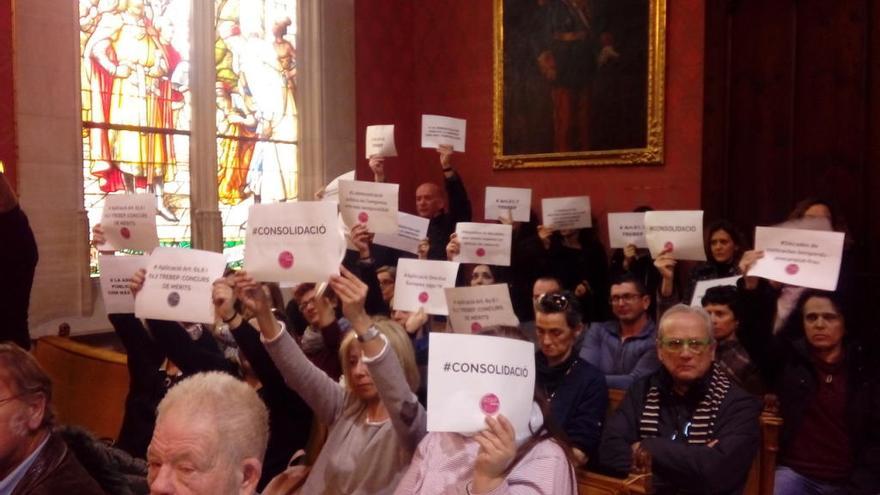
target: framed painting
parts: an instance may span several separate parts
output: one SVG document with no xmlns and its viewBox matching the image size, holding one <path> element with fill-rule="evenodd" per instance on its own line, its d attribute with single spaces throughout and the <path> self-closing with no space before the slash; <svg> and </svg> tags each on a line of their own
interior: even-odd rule
<svg viewBox="0 0 880 495">
<path fill-rule="evenodd" d="M 494 0 L 494 169 L 568 166 L 658 164 L 663 161 L 666 9 L 666 0 Z"/>
</svg>

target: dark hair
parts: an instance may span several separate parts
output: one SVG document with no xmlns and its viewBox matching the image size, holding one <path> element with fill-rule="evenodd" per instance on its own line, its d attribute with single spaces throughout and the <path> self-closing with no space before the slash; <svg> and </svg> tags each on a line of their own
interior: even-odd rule
<svg viewBox="0 0 880 495">
<path fill-rule="evenodd" d="M 794 208 L 788 216 L 788 220 L 802 219 L 809 208 L 816 205 L 823 205 L 828 209 L 831 215 L 830 221 L 834 231 L 841 232 L 847 234 L 847 239 L 849 239 L 848 227 L 839 207 L 835 201 L 829 198 L 812 197 L 808 197 L 797 202 Z"/>
<path fill-rule="evenodd" d="M 564 314 L 565 319 L 568 326 L 573 329 L 581 325 L 582 321 L 582 314 L 580 305 L 576 297 L 570 291 L 560 291 L 543 294 L 534 302 L 534 309 L 536 313 L 551 314 Z"/>
<path fill-rule="evenodd" d="M 740 258 L 746 247 L 745 238 L 741 232 L 734 224 L 727 220 L 721 219 L 709 224 L 705 231 L 704 248 L 708 260 L 714 261 L 711 250 L 711 238 L 713 234 L 719 231 L 724 231 L 730 236 L 735 248 L 733 256 L 730 262 L 734 264 L 738 263 Z"/>
<path fill-rule="evenodd" d="M 844 324 L 848 320 L 847 315 L 847 308 L 844 300 L 838 292 L 827 291 L 816 289 L 806 289 L 800 296 L 794 308 L 785 321 L 780 331 L 780 335 L 782 335 L 789 339 L 798 338 L 804 335 L 803 318 L 803 310 L 807 301 L 812 298 L 822 298 L 827 299 L 831 302 L 835 309 L 843 318 Z"/>
<path fill-rule="evenodd" d="M 627 272 L 613 277 L 609 286 L 619 285 L 627 283 L 633 284 L 639 293 L 639 295 L 643 296 L 647 294 L 647 290 L 644 284 L 640 278 L 631 273 Z"/>
<path fill-rule="evenodd" d="M 0 377 L 10 389 L 14 396 L 28 397 L 41 394 L 45 399 L 45 409 L 40 427 L 51 428 L 54 424 L 55 416 L 51 407 L 52 391 L 52 381 L 32 355 L 15 344 L 3 342 L 0 346 Z"/>
<path fill-rule="evenodd" d="M 293 293 L 293 299 L 299 304 L 299 299 L 307 293 L 317 288 L 317 284 L 313 283 L 303 283 L 298 285 L 295 289 Z M 324 297 L 325 297 L 331 300 L 331 302 L 336 302 L 336 296 L 329 284 L 324 291 Z"/>
<path fill-rule="evenodd" d="M 707 290 L 702 298 L 701 303 L 704 308 L 710 304 L 727 306 L 733 313 L 734 317 L 738 320 L 740 319 L 739 295 L 736 286 L 730 285 L 725 286 L 720 286 L 712 287 Z"/>
<path fill-rule="evenodd" d="M 482 263 L 478 263 L 476 264 L 472 264 L 466 269 L 467 277 L 467 285 L 470 285 L 475 269 L 480 266 L 487 266 L 494 279 L 496 284 L 501 283 L 507 283 L 507 274 L 504 267 Z"/>
</svg>

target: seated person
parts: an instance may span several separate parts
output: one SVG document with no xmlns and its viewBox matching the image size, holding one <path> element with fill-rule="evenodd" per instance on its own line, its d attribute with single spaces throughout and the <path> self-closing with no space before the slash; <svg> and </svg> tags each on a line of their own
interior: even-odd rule
<svg viewBox="0 0 880 495">
<path fill-rule="evenodd" d="M 176 494 L 209 495 L 228 494 L 249 495 L 254 494 L 261 475 L 262 462 L 268 439 L 268 412 L 254 389 L 246 383 L 224 373 L 209 372 L 194 375 L 185 379 L 168 392 L 158 407 L 156 426 L 147 454 L 149 470 L 148 477 L 151 494 Z"/>
<path fill-rule="evenodd" d="M 0 494 L 57 494 L 99 495 L 105 493 L 95 480 L 91 478 L 61 437 L 52 431 L 54 419 L 51 408 L 52 383 L 34 358 L 15 344 L 3 343 L 0 347 Z"/>
<path fill-rule="evenodd" d="M 300 346 L 308 359 L 333 379 L 339 379 L 342 373 L 342 369 L 338 357 L 338 351 L 341 342 L 351 323 L 344 318 L 337 317 L 336 307 L 338 303 L 337 298 L 331 289 L 327 288 L 318 296 L 319 286 L 313 283 L 304 283 L 297 286 L 293 294 L 293 299 L 297 301 L 299 310 L 308 324 L 300 340 Z"/>
<path fill-rule="evenodd" d="M 568 437 L 577 465 L 583 465 L 597 450 L 608 405 L 608 392 L 604 376 L 599 370 L 580 358 L 574 348 L 583 326 L 577 301 L 569 292 L 542 294 L 535 305 L 537 340 L 540 349 L 536 356 L 536 386 L 541 388 L 549 399 L 551 415 Z"/>
<path fill-rule="evenodd" d="M 532 319 L 528 321 L 521 321 L 519 328 L 529 341 L 535 342 L 537 347 L 535 323 L 534 317 L 535 315 L 534 307 L 541 295 L 559 292 L 563 289 L 558 279 L 551 276 L 543 276 L 536 279 L 532 285 L 531 296 L 531 308 L 529 312 Z"/>
<path fill-rule="evenodd" d="M 390 307 L 394 295 L 396 279 L 396 267 L 385 265 L 383 265 L 376 270 L 376 275 L 381 291 L 383 301 Z"/>
<path fill-rule="evenodd" d="M 655 345 L 655 323 L 649 317 L 647 312 L 652 300 L 639 280 L 630 275 L 625 275 L 618 278 L 612 283 L 610 301 L 611 306 L 616 319 L 590 325 L 586 333 L 580 353 L 581 358 L 600 369 L 606 376 L 608 388 L 626 389 L 636 380 L 652 373 L 659 368 Z"/>
<path fill-rule="evenodd" d="M 761 402 L 732 383 L 717 365 L 713 365 L 716 347 L 708 315 L 702 309 L 679 304 L 668 310 L 661 319 L 656 343 L 662 369 L 632 385 L 618 409 L 607 422 L 600 449 L 600 466 L 621 475 L 649 470 L 653 473 L 652 483 L 657 494 L 697 493 L 702 494 L 741 494 L 760 440 L 759 420 Z"/>
<path fill-rule="evenodd" d="M 755 395 L 761 395 L 765 392 L 759 368 L 752 361 L 749 354 L 739 340 L 737 334 L 740 324 L 740 313 L 736 286 L 716 286 L 708 289 L 702 299 L 702 305 L 711 318 L 714 336 L 717 343 L 716 356 L 716 362 L 731 380 L 747 391 Z"/>
<path fill-rule="evenodd" d="M 363 309 L 368 287 L 344 267 L 340 267 L 342 276 L 331 276 L 330 285 L 341 300 L 343 310 L 353 329 L 342 342 L 339 353 L 346 385 L 341 385 L 308 360 L 293 338 L 272 315 L 267 298 L 257 283 L 243 271 L 236 275 L 236 295 L 256 316 L 265 347 L 288 386 L 296 390 L 313 410 L 317 419 L 329 427 L 328 437 L 302 489 L 304 493 L 363 493 L 378 494 L 391 493 L 409 464 L 416 447 L 426 432 L 426 415 L 415 394 L 418 387 L 419 376 L 409 338 L 397 324 L 387 319 L 373 321 Z"/>
<path fill-rule="evenodd" d="M 545 495 L 574 495 L 576 491 L 575 479 L 569 459 L 569 448 L 551 431 L 543 420 L 547 405 L 540 391 L 536 388 L 529 434 L 517 432 L 512 424 L 501 414 L 496 417 L 486 416 L 487 429 L 473 436 L 449 432 L 433 432 L 428 434 L 420 444 L 405 475 L 394 492 L 398 495 L 491 494 L 531 493 Z M 488 327 L 481 334 L 526 340 L 514 327 Z"/>
</svg>

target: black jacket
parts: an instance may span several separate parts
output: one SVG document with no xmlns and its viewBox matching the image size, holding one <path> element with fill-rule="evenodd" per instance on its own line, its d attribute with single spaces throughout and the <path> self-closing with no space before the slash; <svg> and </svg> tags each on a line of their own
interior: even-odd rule
<svg viewBox="0 0 880 495">
<path fill-rule="evenodd" d="M 427 259 L 438 260 L 447 260 L 446 249 L 450 235 L 454 233 L 458 222 L 470 222 L 472 218 L 471 204 L 468 197 L 467 192 L 459 176 L 456 172 L 450 177 L 445 179 L 445 186 L 448 199 L 448 210 L 442 212 L 430 220 L 427 234 L 430 246 Z"/>
</svg>

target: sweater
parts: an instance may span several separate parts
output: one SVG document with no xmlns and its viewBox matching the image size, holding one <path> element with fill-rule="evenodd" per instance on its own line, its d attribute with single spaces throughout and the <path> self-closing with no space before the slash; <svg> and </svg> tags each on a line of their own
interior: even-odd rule
<svg viewBox="0 0 880 495">
<path fill-rule="evenodd" d="M 622 341 L 620 335 L 620 326 L 617 319 L 591 325 L 586 333 L 580 353 L 581 358 L 596 367 L 606 375 L 606 381 L 609 388 L 626 389 L 636 380 L 652 373 L 660 367 L 656 349 L 656 324 L 649 318 L 638 335 Z"/>
</svg>

